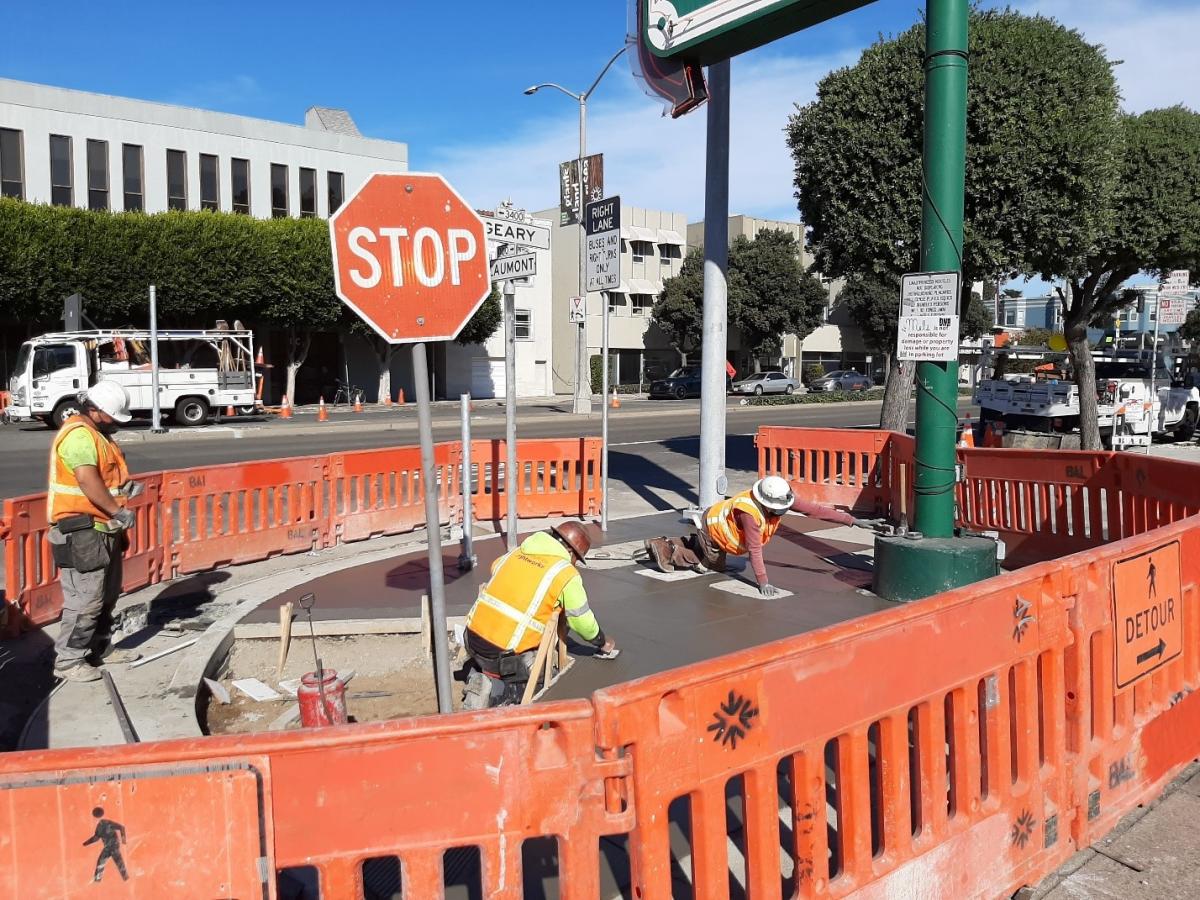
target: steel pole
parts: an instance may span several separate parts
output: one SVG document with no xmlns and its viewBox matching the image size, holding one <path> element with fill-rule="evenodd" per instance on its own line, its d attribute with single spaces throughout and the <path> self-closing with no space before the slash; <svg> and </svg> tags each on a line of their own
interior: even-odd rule
<svg viewBox="0 0 1200 900">
<path fill-rule="evenodd" d="M 412 348 L 412 363 L 417 405 L 418 423 L 428 554 L 430 613 L 436 690 L 439 712 L 446 713 L 453 711 L 448 648 L 439 506 L 438 481 L 436 477 L 430 405 L 429 377 L 425 343 L 413 343 Z"/>
<path fill-rule="evenodd" d="M 921 250 L 921 270 L 962 272 L 962 254 L 966 137 L 968 0 L 927 0 Z M 958 368 L 958 362 L 918 362 L 916 374 L 915 530 L 930 538 L 946 538 L 954 535 Z"/>
<path fill-rule="evenodd" d="M 602 328 L 602 411 L 601 434 L 602 444 L 601 467 L 601 531 L 608 531 L 608 501 L 609 441 L 609 343 L 609 313 L 608 292 L 601 292 L 601 302 L 603 307 Z"/>
<path fill-rule="evenodd" d="M 579 98 L 579 153 L 577 162 L 579 179 L 578 216 L 578 271 L 577 276 L 578 296 L 583 298 L 585 311 L 587 306 L 587 296 L 585 280 L 586 254 L 584 234 L 584 209 L 586 202 L 583 180 L 583 169 L 586 152 L 586 96 Z M 576 380 L 573 413 L 583 415 L 591 415 L 592 394 L 590 382 L 585 313 L 585 320 L 578 324 L 576 351 Z"/>
<path fill-rule="evenodd" d="M 151 432 L 157 434 L 165 432 L 161 420 L 161 403 L 159 390 L 159 363 L 157 317 L 156 285 L 149 285 L 149 314 L 151 369 L 152 413 Z"/>
<path fill-rule="evenodd" d="M 707 114 L 706 181 L 705 190 L 701 424 L 699 472 L 699 503 L 705 509 L 722 497 L 725 491 L 726 395 L 728 217 L 730 62 L 725 60 L 708 67 L 709 100 Z"/>
<path fill-rule="evenodd" d="M 469 393 L 464 393 L 460 397 L 462 464 L 461 486 L 463 509 L 463 533 L 461 553 L 459 559 L 459 568 L 465 572 L 473 569 L 477 561 L 473 548 L 473 479 L 470 407 L 471 398 Z"/>
<path fill-rule="evenodd" d="M 1157 293 L 1155 301 L 1155 325 L 1152 349 L 1150 371 L 1149 398 L 1150 406 L 1147 424 L 1147 437 L 1146 452 L 1147 456 L 1151 455 L 1153 436 L 1156 428 L 1158 413 L 1156 409 L 1157 404 L 1156 385 L 1156 378 L 1158 358 L 1159 327 L 1161 316 L 1161 310 L 1159 302 L 1162 293 Z"/>
<path fill-rule="evenodd" d="M 505 421 L 506 458 L 504 485 L 507 501 L 507 543 L 510 550 L 517 546 L 517 498 L 521 478 L 518 470 L 516 422 L 515 305 L 515 285 L 512 280 L 504 282 L 503 290 L 505 337 L 505 379 L 506 410 Z"/>
</svg>

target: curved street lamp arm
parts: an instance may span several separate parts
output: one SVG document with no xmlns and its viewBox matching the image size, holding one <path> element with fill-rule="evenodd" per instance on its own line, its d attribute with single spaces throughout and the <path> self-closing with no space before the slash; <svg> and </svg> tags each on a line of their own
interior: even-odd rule
<svg viewBox="0 0 1200 900">
<path fill-rule="evenodd" d="M 608 61 L 604 67 L 588 89 L 583 94 L 581 99 L 585 101 L 587 100 L 608 71 L 620 56 L 625 53 L 628 45 L 623 45 Z"/>
</svg>

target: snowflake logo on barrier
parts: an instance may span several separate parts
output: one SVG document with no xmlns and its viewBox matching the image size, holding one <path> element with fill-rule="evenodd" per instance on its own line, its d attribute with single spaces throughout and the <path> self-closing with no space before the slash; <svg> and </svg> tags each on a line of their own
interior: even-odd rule
<svg viewBox="0 0 1200 900">
<path fill-rule="evenodd" d="M 713 715 L 715 721 L 708 726 L 707 731 L 713 732 L 713 740 L 723 745 L 728 744 L 732 749 L 736 749 L 737 742 L 746 736 L 759 712 L 758 708 L 752 705 L 750 700 L 730 690 L 727 699 Z"/>
<path fill-rule="evenodd" d="M 1012 827 L 1011 832 L 1012 843 L 1022 849 L 1027 845 L 1037 825 L 1037 821 L 1033 817 L 1029 810 L 1024 810 Z"/>
<path fill-rule="evenodd" d="M 1018 595 L 1014 604 L 1013 617 L 1015 621 L 1012 636 L 1019 644 L 1030 624 L 1036 621 L 1035 617 L 1028 614 L 1032 604 Z"/>
</svg>

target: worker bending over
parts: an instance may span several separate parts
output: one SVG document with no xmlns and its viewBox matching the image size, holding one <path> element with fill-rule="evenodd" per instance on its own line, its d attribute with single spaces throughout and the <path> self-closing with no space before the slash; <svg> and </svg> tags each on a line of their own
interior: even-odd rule
<svg viewBox="0 0 1200 900">
<path fill-rule="evenodd" d="M 596 648 L 601 659 L 616 656 L 615 642 L 604 634 L 588 605 L 588 598 L 575 563 L 583 563 L 592 543 L 586 528 L 575 522 L 567 522 L 530 536 L 518 548 L 499 558 L 493 565 L 491 578 L 482 588 L 467 616 L 465 642 L 473 662 L 462 701 L 465 710 L 520 703 L 539 644 L 555 609 L 562 608 L 568 626 L 580 639 Z"/>
<path fill-rule="evenodd" d="M 725 572 L 728 554 L 748 556 L 761 596 L 770 597 L 780 593 L 769 582 L 762 551 L 778 529 L 784 515 L 790 510 L 824 520 L 847 525 L 857 524 L 876 525 L 878 520 L 858 519 L 849 513 L 796 498 L 788 482 L 780 476 L 768 476 L 755 482 L 751 489 L 714 504 L 704 513 L 702 525 L 695 532 L 680 538 L 662 537 L 645 541 L 645 547 L 659 571 L 670 572 L 678 568 Z"/>
</svg>

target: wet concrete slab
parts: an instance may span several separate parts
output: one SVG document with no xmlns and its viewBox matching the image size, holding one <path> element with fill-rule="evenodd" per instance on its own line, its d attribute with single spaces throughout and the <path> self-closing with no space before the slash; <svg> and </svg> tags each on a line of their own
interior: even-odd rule
<svg viewBox="0 0 1200 900">
<path fill-rule="evenodd" d="M 769 599 L 731 586 L 752 585 L 754 573 L 740 560 L 732 560 L 731 572 L 674 580 L 647 577 L 648 563 L 636 558 L 638 542 L 650 537 L 685 534 L 689 529 L 680 514 L 672 512 L 612 522 L 605 544 L 610 557 L 604 566 L 583 571 L 590 604 L 605 631 L 616 640 L 622 652 L 615 660 L 591 659 L 591 648 L 573 642 L 570 649 L 577 662 L 546 694 L 546 699 L 584 698 L 596 689 L 872 613 L 889 605 L 870 593 L 871 559 L 864 552 L 870 533 L 850 534 L 838 525 L 791 515 L 764 553 L 771 583 L 791 595 Z M 278 622 L 278 606 L 311 590 L 317 596 L 316 619 L 418 618 L 421 597 L 428 589 L 428 566 L 423 552 L 335 572 L 277 596 L 246 616 L 245 623 Z M 464 615 L 490 572 L 491 563 L 507 550 L 503 537 L 475 542 L 479 565 L 467 574 L 457 570 L 458 544 L 443 547 L 448 616 Z"/>
</svg>

